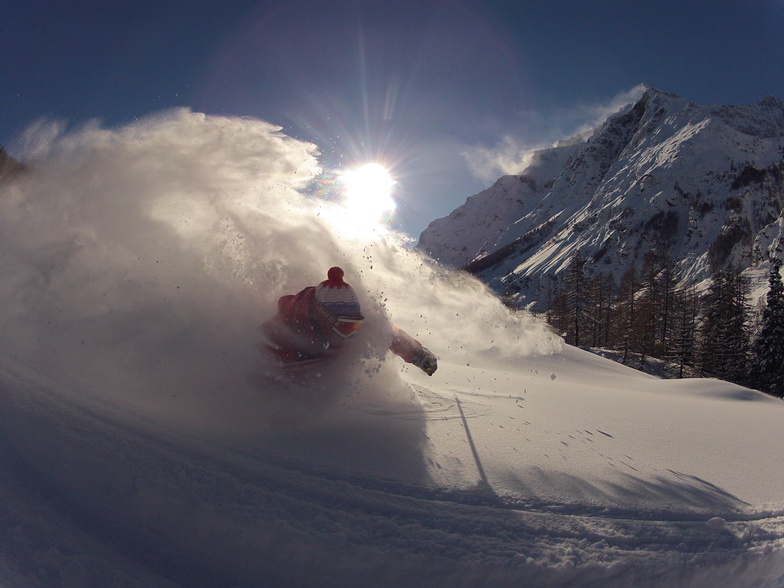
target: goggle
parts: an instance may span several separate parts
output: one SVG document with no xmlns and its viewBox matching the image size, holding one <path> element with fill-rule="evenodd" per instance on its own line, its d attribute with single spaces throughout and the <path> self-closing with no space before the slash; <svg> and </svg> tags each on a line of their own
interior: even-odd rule
<svg viewBox="0 0 784 588">
<path fill-rule="evenodd" d="M 351 319 L 345 318 L 339 318 L 337 323 L 333 325 L 332 330 L 343 338 L 347 338 L 352 336 L 360 326 L 361 322 Z"/>
<path fill-rule="evenodd" d="M 316 307 L 324 319 L 330 323 L 333 331 L 343 338 L 352 337 L 364 319 L 362 316 L 350 318 L 351 317 L 336 317 L 331 313 L 320 303 L 316 303 Z"/>
</svg>

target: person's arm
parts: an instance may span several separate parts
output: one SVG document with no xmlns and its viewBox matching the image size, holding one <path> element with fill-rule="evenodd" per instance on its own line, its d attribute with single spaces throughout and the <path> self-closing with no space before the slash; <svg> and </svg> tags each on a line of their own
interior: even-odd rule
<svg viewBox="0 0 784 588">
<path fill-rule="evenodd" d="M 393 338 L 389 349 L 408 363 L 415 365 L 430 376 L 437 370 L 437 359 L 434 354 L 426 348 L 418 341 L 401 329 L 393 325 Z"/>
<path fill-rule="evenodd" d="M 285 323 L 294 328 L 301 330 L 308 329 L 310 325 L 309 315 L 314 296 L 315 287 L 307 287 L 296 294 L 283 296 L 278 301 L 278 310 L 279 314 Z"/>
</svg>

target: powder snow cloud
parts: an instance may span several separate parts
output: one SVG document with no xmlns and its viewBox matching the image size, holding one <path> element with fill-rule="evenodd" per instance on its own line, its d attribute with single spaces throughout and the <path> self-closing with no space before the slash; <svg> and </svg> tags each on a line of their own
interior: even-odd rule
<svg viewBox="0 0 784 588">
<path fill-rule="evenodd" d="M 107 129 L 96 122 L 68 133 L 60 123 L 36 123 L 24 137 L 29 172 L 0 188 L 0 260 L 4 269 L 0 321 L 4 342 L 21 358 L 68 378 L 88 383 L 96 394 L 108 394 L 142 405 L 160 405 L 164 390 L 190 390 L 196 406 L 214 408 L 215 390 L 238 390 L 268 365 L 258 349 L 256 326 L 274 314 L 278 297 L 324 280 L 328 267 L 341 264 L 359 296 L 368 320 L 350 354 L 345 378 L 366 377 L 370 364 L 384 365 L 391 319 L 442 357 L 466 357 L 489 350 L 510 356 L 552 352 L 562 343 L 528 315 L 510 312 L 471 276 L 450 273 L 406 246 L 404 237 L 380 228 L 370 236 L 353 232 L 340 205 L 306 195 L 302 189 L 320 172 L 316 146 L 284 136 L 279 127 L 259 120 L 209 116 L 177 108 L 119 128 Z"/>
<path fill-rule="evenodd" d="M 476 145 L 466 147 L 462 150 L 462 154 L 472 175 L 483 182 L 491 183 L 501 175 L 517 174 L 523 171 L 529 163 L 533 151 L 553 146 L 564 137 L 584 138 L 597 126 L 624 106 L 637 101 L 645 90 L 645 85 L 641 84 L 627 91 L 622 92 L 605 102 L 584 103 L 568 109 L 557 109 L 545 119 L 540 113 L 531 111 L 519 113 L 519 120 L 511 128 L 518 127 L 524 130 L 511 134 L 504 134 L 494 146 Z"/>
</svg>

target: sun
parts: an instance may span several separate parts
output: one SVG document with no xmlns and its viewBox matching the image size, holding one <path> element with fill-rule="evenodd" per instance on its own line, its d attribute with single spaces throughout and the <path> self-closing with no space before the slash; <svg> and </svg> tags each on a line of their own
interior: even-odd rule
<svg viewBox="0 0 784 588">
<path fill-rule="evenodd" d="M 359 219 L 366 221 L 377 221 L 385 215 L 391 214 L 397 208 L 392 196 L 393 189 L 396 184 L 387 169 L 378 163 L 369 163 L 357 168 L 346 170 L 339 175 L 344 188 L 343 206 Z"/>
</svg>

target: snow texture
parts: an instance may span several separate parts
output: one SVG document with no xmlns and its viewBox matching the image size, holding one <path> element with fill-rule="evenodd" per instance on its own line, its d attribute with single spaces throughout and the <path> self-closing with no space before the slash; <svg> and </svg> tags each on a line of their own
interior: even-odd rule
<svg viewBox="0 0 784 588">
<path fill-rule="evenodd" d="M 213 117 L 177 110 L 112 131 L 94 125 L 66 135 L 55 125 L 42 124 L 29 132 L 28 171 L 0 188 L 0 262 L 3 268 L 0 344 L 0 580 L 3 586 L 631 586 L 783 586 L 784 577 L 784 471 L 778 466 L 784 446 L 784 404 L 769 396 L 715 380 L 664 381 L 568 346 L 527 314 L 510 312 L 473 277 L 448 272 L 403 246 L 403 237 L 380 230 L 372 237 L 348 234 L 338 206 L 307 198 L 297 190 L 318 171 L 313 147 L 283 136 L 278 128 L 259 121 Z M 255 326 L 272 314 L 277 296 L 319 281 L 331 265 L 341 265 L 359 295 L 367 320 L 353 347 L 333 363 L 285 377 L 256 346 Z M 430 378 L 386 353 L 391 318 L 439 355 L 440 369 Z"/>
</svg>

